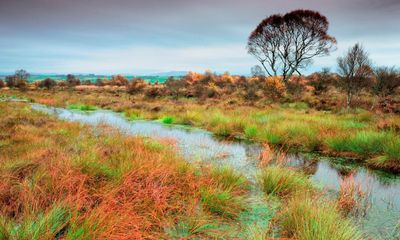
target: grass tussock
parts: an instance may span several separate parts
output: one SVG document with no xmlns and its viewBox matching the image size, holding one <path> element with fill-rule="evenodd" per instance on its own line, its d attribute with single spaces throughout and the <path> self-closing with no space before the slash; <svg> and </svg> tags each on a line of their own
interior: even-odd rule
<svg viewBox="0 0 400 240">
<path fill-rule="evenodd" d="M 351 174 L 343 179 L 340 184 L 340 188 L 337 201 L 337 204 L 340 210 L 346 215 L 351 215 L 356 217 L 361 216 L 365 216 L 370 205 L 369 193 L 366 189 L 362 189 L 361 185 L 356 182 L 353 175 Z"/>
<path fill-rule="evenodd" d="M 172 124 L 174 121 L 173 117 L 169 116 L 166 116 L 162 118 L 161 121 L 162 123 L 167 124 Z"/>
<path fill-rule="evenodd" d="M 268 194 L 272 194 L 280 196 L 287 196 L 295 194 L 297 192 L 307 192 L 313 190 L 312 184 L 308 177 L 301 173 L 281 167 L 276 166 L 265 167 L 259 177 L 259 181 L 262 186 L 264 192 Z"/>
<path fill-rule="evenodd" d="M 243 194 L 248 190 L 249 186 L 247 179 L 230 168 L 226 167 L 221 167 L 219 168 L 215 168 L 210 170 L 210 182 L 207 187 L 201 188 L 201 200 L 205 209 L 213 214 L 227 218 L 234 219 L 238 217 L 240 213 L 246 209 L 246 199 Z"/>
<path fill-rule="evenodd" d="M 362 236 L 351 222 L 340 215 L 336 205 L 329 201 L 322 199 L 314 199 L 313 197 L 299 195 L 292 198 L 288 201 L 281 214 L 280 219 L 280 224 L 285 235 L 300 240 L 323 240 L 327 239 L 344 240 L 360 240 L 364 238 Z"/>
</svg>

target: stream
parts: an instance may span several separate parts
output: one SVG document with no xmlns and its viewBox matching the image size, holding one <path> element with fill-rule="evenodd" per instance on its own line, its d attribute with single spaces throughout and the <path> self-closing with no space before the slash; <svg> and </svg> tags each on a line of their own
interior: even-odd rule
<svg viewBox="0 0 400 240">
<path fill-rule="evenodd" d="M 142 120 L 130 121 L 120 114 L 106 110 L 100 110 L 85 112 L 60 108 L 55 108 L 37 104 L 32 104 L 32 109 L 53 115 L 64 120 L 78 122 L 91 125 L 105 124 L 117 128 L 122 132 L 131 135 L 148 137 L 158 139 L 170 139 L 174 141 L 178 149 L 185 159 L 191 163 L 212 164 L 220 166 L 229 166 L 247 177 L 255 186 L 250 193 L 252 201 L 249 205 L 252 210 L 241 220 L 248 224 L 256 224 L 258 228 L 267 228 L 271 216 L 267 209 L 263 195 L 256 183 L 256 176 L 259 170 L 258 159 L 263 149 L 261 145 L 254 143 L 221 141 L 215 138 L 212 133 L 199 129 L 173 125 L 167 125 L 159 122 Z M 355 182 L 359 184 L 363 190 L 368 193 L 368 199 L 369 207 L 363 217 L 354 220 L 369 239 L 400 239 L 400 176 L 380 171 L 368 169 L 357 163 L 349 163 L 347 160 L 302 154 L 288 154 L 284 162 L 289 167 L 298 169 L 308 174 L 316 185 L 329 192 L 337 192 L 343 179 L 350 174 L 353 174 Z"/>
</svg>

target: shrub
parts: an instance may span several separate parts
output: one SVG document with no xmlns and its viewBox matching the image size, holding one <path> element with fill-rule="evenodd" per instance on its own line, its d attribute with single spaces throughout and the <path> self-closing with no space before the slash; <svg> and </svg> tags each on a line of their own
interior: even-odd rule
<svg viewBox="0 0 400 240">
<path fill-rule="evenodd" d="M 75 77 L 74 75 L 70 74 L 68 74 L 66 80 L 66 85 L 71 88 L 76 86 L 79 85 L 80 85 L 80 79 Z"/>
<path fill-rule="evenodd" d="M 22 79 L 20 79 L 14 75 L 12 76 L 7 76 L 6 79 L 6 83 L 7 87 L 12 88 L 17 88 L 23 90 L 25 90 L 27 88 L 28 84 L 26 80 Z"/>
<path fill-rule="evenodd" d="M 99 87 L 104 86 L 105 86 L 106 79 L 97 78 L 95 84 L 97 86 L 101 86 Z"/>
<path fill-rule="evenodd" d="M 285 95 L 286 89 L 286 88 L 280 77 L 267 77 L 269 78 L 265 78 L 265 82 L 264 93 L 265 96 L 273 100 L 277 100 L 281 98 Z"/>
<path fill-rule="evenodd" d="M 146 97 L 149 98 L 154 98 L 158 97 L 163 96 L 164 90 L 164 88 L 162 86 L 158 85 L 154 85 L 146 89 L 145 94 Z"/>
<path fill-rule="evenodd" d="M 304 78 L 299 76 L 292 76 L 288 81 L 286 85 L 287 89 L 288 92 L 296 99 L 300 99 L 303 94 L 308 88 L 307 83 L 307 79 Z"/>
<path fill-rule="evenodd" d="M 315 73 L 308 77 L 308 84 L 314 88 L 314 94 L 316 95 L 320 95 L 326 92 L 327 92 L 328 88 L 333 85 L 335 80 L 333 74 L 331 74 L 329 68 L 325 68 L 320 72 Z"/>
<path fill-rule="evenodd" d="M 147 82 L 145 80 L 138 78 L 134 78 L 127 86 L 127 92 L 130 94 L 136 94 L 141 92 L 147 86 Z"/>
<path fill-rule="evenodd" d="M 47 78 L 39 82 L 38 87 L 41 88 L 46 88 L 48 90 L 53 89 L 56 85 L 57 87 L 57 82 L 54 80 L 50 78 Z"/>
<path fill-rule="evenodd" d="M 109 84 L 115 86 L 127 86 L 129 84 L 129 80 L 123 76 L 121 75 L 113 75 L 111 80 L 110 80 Z"/>
<path fill-rule="evenodd" d="M 266 167 L 262 172 L 259 177 L 259 181 L 261 184 L 264 192 L 268 194 L 275 194 L 281 196 L 287 196 L 292 194 L 296 192 L 303 192 L 312 190 L 312 184 L 310 180 L 304 175 L 298 172 L 281 167 L 275 166 Z"/>
</svg>

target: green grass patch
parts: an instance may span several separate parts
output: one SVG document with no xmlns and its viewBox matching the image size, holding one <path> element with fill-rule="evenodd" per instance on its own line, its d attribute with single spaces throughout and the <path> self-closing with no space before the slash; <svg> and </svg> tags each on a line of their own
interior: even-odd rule
<svg viewBox="0 0 400 240">
<path fill-rule="evenodd" d="M 384 152 L 388 159 L 400 161 L 400 137 L 395 137 L 397 138 L 392 138 L 392 139 L 384 143 Z"/>
<path fill-rule="evenodd" d="M 281 167 L 275 166 L 271 166 L 264 169 L 261 173 L 258 179 L 262 186 L 264 192 L 268 194 L 274 194 L 280 196 L 284 196 L 292 194 L 299 191 L 301 192 L 313 190 L 313 186 L 311 182 L 308 177 L 301 173 Z"/>
<path fill-rule="evenodd" d="M 218 188 L 207 187 L 209 188 L 204 188 L 200 190 L 201 200 L 203 207 L 210 212 L 217 215 L 227 218 L 233 219 L 237 218 L 241 211 L 245 210 L 246 200 L 241 196 L 235 196 L 231 191 Z"/>
<path fill-rule="evenodd" d="M 347 135 L 343 136 L 335 136 L 327 139 L 326 142 L 329 148 L 334 150 L 338 152 L 353 152 L 363 156 L 378 154 L 383 152 L 385 147 L 385 143 L 391 141 L 392 134 L 386 132 L 364 131 L 360 131 L 351 136 Z"/>
<path fill-rule="evenodd" d="M 359 240 L 363 239 L 362 235 L 350 221 L 342 217 L 337 209 L 337 207 L 327 199 L 323 199 L 315 200 L 308 196 L 302 196 L 295 197 L 289 200 L 286 207 L 280 217 L 281 226 L 284 234 L 295 239 L 302 240 L 322 240 L 326 239 L 345 240 Z"/>
<path fill-rule="evenodd" d="M 219 167 L 221 168 L 216 168 L 212 169 L 211 173 L 211 177 L 217 182 L 222 189 L 225 189 L 230 191 L 239 190 L 245 190 L 249 188 L 248 183 L 245 177 L 240 174 L 236 173 L 232 168 L 226 167 Z"/>
<path fill-rule="evenodd" d="M 282 104 L 282 107 L 285 108 L 289 108 L 297 110 L 305 110 L 309 109 L 309 107 L 307 103 L 303 102 L 296 102 L 292 103 L 288 103 Z"/>
<path fill-rule="evenodd" d="M 97 110 L 97 107 L 89 105 L 83 104 L 71 104 L 67 106 L 67 108 L 73 110 L 88 111 L 92 111 Z"/>
<path fill-rule="evenodd" d="M 257 133 L 258 133 L 258 129 L 257 126 L 250 126 L 246 127 L 244 131 L 246 138 L 250 139 L 254 139 L 252 138 L 256 137 Z"/>
<path fill-rule="evenodd" d="M 262 140 L 266 140 L 269 143 L 274 145 L 281 144 L 283 141 L 282 137 L 279 135 L 273 132 L 268 129 L 263 129 L 265 130 L 261 131 L 260 137 Z"/>
<path fill-rule="evenodd" d="M 142 117 L 140 113 L 135 111 L 128 111 L 130 112 L 125 112 L 124 114 L 126 118 L 127 118 L 131 121 L 142 119 Z"/>
<path fill-rule="evenodd" d="M 166 116 L 162 118 L 161 117 L 161 122 L 165 124 L 172 124 L 174 122 L 174 118 L 170 116 Z"/>
<path fill-rule="evenodd" d="M 49 212 L 45 213 L 38 213 L 35 217 L 29 218 L 24 219 L 23 222 L 18 223 L 7 220 L 3 216 L 0 220 L 0 239 L 30 239 L 34 240 L 49 239 L 57 239 L 61 237 L 64 233 L 66 227 L 67 227 L 72 215 L 69 209 L 60 205 L 61 206 L 54 206 Z"/>
<path fill-rule="evenodd" d="M 153 139 L 147 138 L 145 139 L 144 140 L 144 144 L 146 148 L 152 151 L 162 151 L 166 149 L 166 146 L 161 143 L 158 141 Z"/>
</svg>

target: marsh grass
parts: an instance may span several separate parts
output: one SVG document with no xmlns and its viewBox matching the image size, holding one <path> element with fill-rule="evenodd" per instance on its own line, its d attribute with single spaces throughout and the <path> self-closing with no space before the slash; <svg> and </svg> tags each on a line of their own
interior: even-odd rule
<svg viewBox="0 0 400 240">
<path fill-rule="evenodd" d="M 299 172 L 294 171 L 283 167 L 275 166 L 269 166 L 262 170 L 261 174 L 259 176 L 259 181 L 261 185 L 264 192 L 268 194 L 278 195 L 283 197 L 295 194 L 297 192 L 308 192 L 313 190 L 313 186 L 311 182 L 308 177 Z"/>
<path fill-rule="evenodd" d="M 249 186 L 248 180 L 243 176 L 235 172 L 232 168 L 228 167 L 217 167 L 212 169 L 210 174 L 214 181 L 218 183 L 222 189 L 226 189 L 232 191 L 244 191 L 248 190 Z"/>
<path fill-rule="evenodd" d="M 209 187 L 207 188 L 203 188 L 200 193 L 201 193 L 201 200 L 204 208 L 212 213 L 222 217 L 227 218 L 234 219 L 238 217 L 241 211 L 245 210 L 246 206 L 246 202 L 244 197 L 239 195 L 240 196 L 234 195 L 231 190 L 226 189 Z"/>
<path fill-rule="evenodd" d="M 346 151 L 355 153 L 362 156 L 373 156 L 377 154 L 383 154 L 385 149 L 391 151 L 392 149 L 393 143 L 396 144 L 396 138 L 394 134 L 390 132 L 360 131 L 353 135 L 349 135 L 347 134 L 343 136 L 338 135 L 330 138 L 326 139 L 326 143 L 329 147 L 335 151 L 341 152 Z M 396 156 L 395 150 L 394 152 L 394 156 L 390 156 L 391 158 Z"/>
<path fill-rule="evenodd" d="M 290 199 L 285 206 L 280 217 L 280 223 L 284 234 L 289 237 L 300 240 L 323 240 L 327 239 L 344 240 L 359 240 L 363 239 L 362 235 L 350 221 L 341 216 L 335 204 L 328 200 L 324 199 L 314 198 L 310 196 L 299 194 L 299 195 Z"/>
<path fill-rule="evenodd" d="M 261 108 L 239 104 L 233 107 L 225 101 L 199 103 L 196 99 L 182 98 L 178 99 L 164 98 L 147 101 L 139 96 L 133 97 L 120 92 L 116 98 L 115 92 L 106 90 L 100 92 L 96 91 L 90 91 L 72 92 L 58 91 L 50 93 L 45 91 L 37 90 L 27 93 L 12 91 L 7 94 L 20 98 L 29 97 L 35 101 L 57 106 L 65 106 L 66 102 L 76 103 L 80 102 L 92 106 L 96 106 L 116 111 L 133 112 L 132 119 L 140 118 L 147 119 L 161 119 L 166 116 L 171 117 L 174 123 L 206 128 L 222 138 L 240 138 L 244 136 L 248 139 L 262 142 L 266 141 L 270 144 L 279 146 L 284 145 L 289 148 L 306 152 L 321 151 L 327 154 L 338 156 L 349 156 L 365 160 L 372 157 L 378 161 L 368 165 L 374 165 L 378 168 L 389 169 L 381 162 L 390 162 L 391 168 L 400 168 L 397 160 L 399 155 L 394 147 L 397 142 L 392 139 L 400 125 L 400 118 L 394 115 L 386 114 L 382 117 L 368 111 L 359 109 L 329 112 L 317 111 L 311 108 L 307 108 L 303 103 L 293 103 L 281 105 L 275 104 Z M 171 124 L 171 118 L 165 118 L 166 124 Z M 140 103 L 132 105 L 133 100 Z"/>
<path fill-rule="evenodd" d="M 165 124 L 172 124 L 174 122 L 174 118 L 170 116 L 166 116 L 162 118 L 161 117 L 161 122 Z"/>
<path fill-rule="evenodd" d="M 12 221 L 3 217 L 0 221 L 0 239 L 30 239 L 34 240 L 49 239 L 55 239 L 63 237 L 65 233 L 72 216 L 69 208 L 61 205 L 56 205 L 51 207 L 47 213 L 37 213 L 36 215 L 32 215 L 24 219 L 22 222 Z"/>
<path fill-rule="evenodd" d="M 361 185 L 355 181 L 353 174 L 346 177 L 341 181 L 340 185 L 340 189 L 338 195 L 337 204 L 340 210 L 346 215 L 351 215 L 355 217 L 362 217 L 366 215 L 368 209 L 370 204 L 369 193 L 367 189 L 362 189 Z"/>
<path fill-rule="evenodd" d="M 212 168 L 210 171 L 211 182 L 208 187 L 203 188 L 201 191 L 201 197 L 202 203 L 206 210 L 207 210 L 214 214 L 227 218 L 234 219 L 238 217 L 240 213 L 246 209 L 246 201 L 245 194 L 249 188 L 249 184 L 247 179 L 243 176 L 237 173 L 232 169 L 228 167 L 220 167 L 216 168 Z"/>
<path fill-rule="evenodd" d="M 383 149 L 386 156 L 388 160 L 394 160 L 398 162 L 400 162 L 400 137 L 398 136 L 391 139 L 384 143 Z"/>
<path fill-rule="evenodd" d="M 215 223 L 209 220 L 204 220 L 196 218 L 189 218 L 179 221 L 178 223 L 172 226 L 165 229 L 166 233 L 173 239 L 188 239 L 201 236 L 205 238 L 209 238 L 213 233 L 218 232 L 218 228 L 219 226 Z"/>
<path fill-rule="evenodd" d="M 213 186 L 209 191 L 219 200 L 226 204 L 223 210 L 229 216 L 236 214 L 234 209 L 242 206 L 240 191 L 237 186 L 242 185 L 241 178 L 236 178 L 236 183 L 231 185 L 232 190 L 218 189 L 222 187 L 206 173 L 199 174 L 184 161 L 175 155 L 170 148 L 139 138 L 125 136 L 109 129 L 100 127 L 94 132 L 92 128 L 75 123 L 68 123 L 31 110 L 21 103 L 0 103 L 0 136 L 9 138 L 12 144 L 2 145 L 0 149 L 0 238 L 5 239 L 140 239 L 156 239 L 165 237 L 164 229 L 168 222 L 178 222 L 181 217 L 195 216 L 194 210 L 202 200 L 208 198 L 203 189 Z M 225 180 L 226 184 L 235 181 Z M 226 176 L 233 175 L 226 172 Z"/>
<path fill-rule="evenodd" d="M 81 104 L 71 104 L 67 106 L 68 109 L 84 111 L 94 111 L 98 109 L 97 107 L 91 105 Z"/>
<path fill-rule="evenodd" d="M 250 126 L 246 127 L 244 131 L 246 138 L 250 139 L 254 139 L 254 137 L 256 137 L 258 133 L 258 129 L 257 126 L 251 125 L 253 126 Z"/>
</svg>

